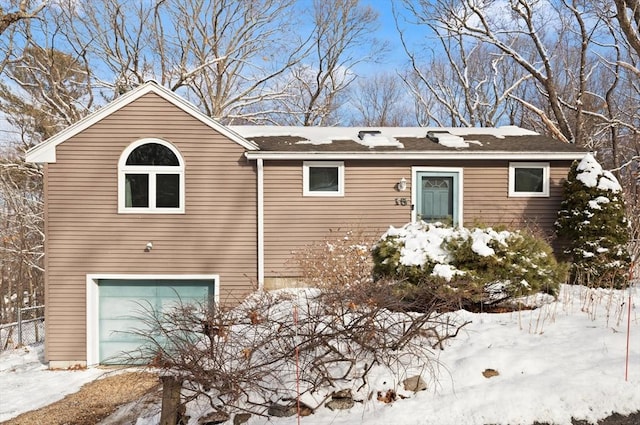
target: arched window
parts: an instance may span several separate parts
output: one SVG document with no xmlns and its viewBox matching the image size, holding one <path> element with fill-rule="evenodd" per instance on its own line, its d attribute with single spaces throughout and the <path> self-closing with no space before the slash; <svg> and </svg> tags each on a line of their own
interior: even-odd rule
<svg viewBox="0 0 640 425">
<path fill-rule="evenodd" d="M 132 144 L 122 153 L 119 163 L 118 185 L 119 213 L 184 213 L 184 162 L 179 152 L 172 144 L 160 139 L 142 139 Z"/>
</svg>

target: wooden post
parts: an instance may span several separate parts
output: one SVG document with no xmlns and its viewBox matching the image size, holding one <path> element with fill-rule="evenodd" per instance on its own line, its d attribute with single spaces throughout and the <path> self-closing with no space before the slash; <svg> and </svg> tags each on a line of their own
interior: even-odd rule
<svg viewBox="0 0 640 425">
<path fill-rule="evenodd" d="M 160 425 L 177 425 L 182 415 L 180 403 L 181 401 L 181 391 L 183 379 L 173 376 L 167 375 L 160 378 L 163 386 L 162 405 L 161 410 Z"/>
</svg>

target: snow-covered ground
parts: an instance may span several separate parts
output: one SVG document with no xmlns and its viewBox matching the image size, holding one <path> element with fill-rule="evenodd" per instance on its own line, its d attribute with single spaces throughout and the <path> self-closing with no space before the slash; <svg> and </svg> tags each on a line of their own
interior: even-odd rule
<svg viewBox="0 0 640 425">
<path fill-rule="evenodd" d="M 312 416 L 302 418 L 300 423 L 341 425 L 364 424 L 478 425 L 489 424 L 530 424 L 536 421 L 570 425 L 572 417 L 594 422 L 615 412 L 626 414 L 640 410 L 640 297 L 635 289 L 628 291 L 589 290 L 583 287 L 563 286 L 558 300 L 535 310 L 498 314 L 473 314 L 463 311 L 455 313 L 460 319 L 473 321 L 442 350 L 435 352 L 434 377 L 425 372 L 429 388 L 414 395 L 406 392 L 388 376 L 382 374 L 370 376 L 370 386 L 383 391 L 391 387 L 411 397 L 388 404 L 377 401 L 375 394 L 370 400 L 366 398 L 348 411 L 332 411 L 321 407 Z M 15 416 L 22 412 L 41 407 L 77 390 L 84 383 L 95 379 L 104 372 L 99 369 L 76 371 L 49 371 L 42 363 L 42 346 L 36 346 L 0 353 L 0 422 Z M 298 423 L 295 417 L 279 419 L 252 417 L 249 425 L 266 424 L 286 425 Z M 157 424 L 158 416 L 138 419 L 137 425 Z M 625 380 L 628 324 L 630 332 L 628 373 Z M 498 372 L 497 376 L 485 378 L 482 371 L 492 369 Z M 630 296 L 632 300 L 630 322 L 627 316 Z M 192 423 L 197 424 L 197 416 L 192 416 Z"/>
<path fill-rule="evenodd" d="M 83 384 L 102 375 L 106 371 L 98 369 L 91 369 L 79 371 L 50 371 L 44 363 L 44 344 L 39 344 L 0 353 L 0 423 L 27 411 L 36 409 L 61 399 L 66 395 L 78 391 Z"/>
</svg>

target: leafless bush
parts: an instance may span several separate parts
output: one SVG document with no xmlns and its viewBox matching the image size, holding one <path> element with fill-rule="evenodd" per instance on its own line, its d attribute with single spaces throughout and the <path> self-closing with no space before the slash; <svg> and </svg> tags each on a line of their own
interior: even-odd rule
<svg viewBox="0 0 640 425">
<path fill-rule="evenodd" d="M 338 235 L 335 231 L 326 239 L 297 254 L 296 259 L 307 281 L 317 288 L 254 293 L 233 309 L 225 309 L 215 305 L 197 305 L 179 304 L 165 312 L 143 307 L 144 328 L 134 332 L 146 342 L 139 351 L 127 353 L 122 362 L 147 363 L 180 381 L 187 395 L 183 403 L 195 399 L 206 399 L 211 409 L 228 413 L 244 411 L 266 416 L 273 403 L 288 402 L 305 397 L 320 405 L 329 394 L 329 389 L 346 388 L 357 391 L 371 391 L 368 380 L 373 370 L 382 368 L 395 374 L 398 382 L 411 371 L 432 372 L 435 364 L 433 349 L 444 347 L 444 341 L 455 336 L 466 323 L 459 323 L 454 315 L 440 313 L 452 309 L 443 307 L 443 299 L 423 294 L 408 300 L 395 282 L 372 279 L 372 262 L 370 252 L 373 240 L 360 230 Z"/>
<path fill-rule="evenodd" d="M 363 284 L 368 284 L 372 282 L 372 275 L 373 263 L 371 255 L 371 250 L 377 239 L 369 234 L 363 229 L 352 230 L 344 232 L 338 229 L 330 232 L 329 236 L 318 242 L 313 243 L 301 250 L 294 253 L 293 260 L 299 268 L 303 279 L 312 286 L 320 288 L 359 286 Z"/>
<path fill-rule="evenodd" d="M 389 296 L 392 290 L 390 285 L 378 281 L 365 294 L 349 287 L 326 289 L 312 289 L 255 293 L 236 308 L 227 310 L 207 306 L 181 305 L 163 312 L 148 309 L 143 318 L 149 328 L 134 332 L 146 342 L 139 351 L 127 354 L 126 362 L 144 362 L 182 380 L 187 394 L 185 401 L 206 398 L 212 409 L 230 412 L 246 411 L 265 416 L 270 405 L 285 400 L 299 400 L 300 396 L 307 395 L 321 404 L 329 388 L 350 388 L 357 391 L 367 387 L 369 375 L 373 367 L 381 367 L 401 375 L 409 370 L 434 370 L 434 347 L 442 347 L 443 341 L 456 335 L 464 324 L 456 321 L 454 316 L 436 313 L 435 305 L 421 313 L 407 312 L 398 298 Z"/>
</svg>

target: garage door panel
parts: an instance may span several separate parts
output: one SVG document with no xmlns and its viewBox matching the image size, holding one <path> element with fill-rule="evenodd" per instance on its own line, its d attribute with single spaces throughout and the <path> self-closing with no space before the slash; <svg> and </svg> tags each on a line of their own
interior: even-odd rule
<svg viewBox="0 0 640 425">
<path fill-rule="evenodd" d="M 129 352 L 137 349 L 147 341 L 141 334 L 152 331 L 149 321 L 155 313 L 168 312 L 172 309 L 183 304 L 207 305 L 213 297 L 214 291 L 214 284 L 213 280 L 117 280 L 99 280 L 99 357 L 100 363 L 122 363 L 123 352 Z"/>
<path fill-rule="evenodd" d="M 100 280 L 100 296 L 111 297 L 146 297 L 153 296 L 156 294 L 158 282 L 162 282 L 155 280 L 138 280 L 134 281 L 128 280 L 117 280 L 110 279 L 106 280 Z"/>
<path fill-rule="evenodd" d="M 112 319 L 101 319 L 101 333 L 103 333 L 104 338 L 101 340 L 108 341 L 140 340 L 137 334 L 151 331 L 151 326 L 134 316 L 128 316 L 128 317 Z"/>
<path fill-rule="evenodd" d="M 154 304 L 144 300 L 134 300 L 124 297 L 101 297 L 99 305 L 102 319 L 108 319 L 121 318 L 124 316 L 130 316 L 130 318 L 139 318 L 153 311 L 155 307 Z"/>
<path fill-rule="evenodd" d="M 109 341 L 101 343 L 101 356 L 105 359 L 100 363 L 109 364 L 115 364 L 124 363 L 124 360 L 128 360 L 126 355 L 123 353 L 132 353 L 132 358 L 140 347 L 140 340 L 135 341 Z"/>
</svg>

